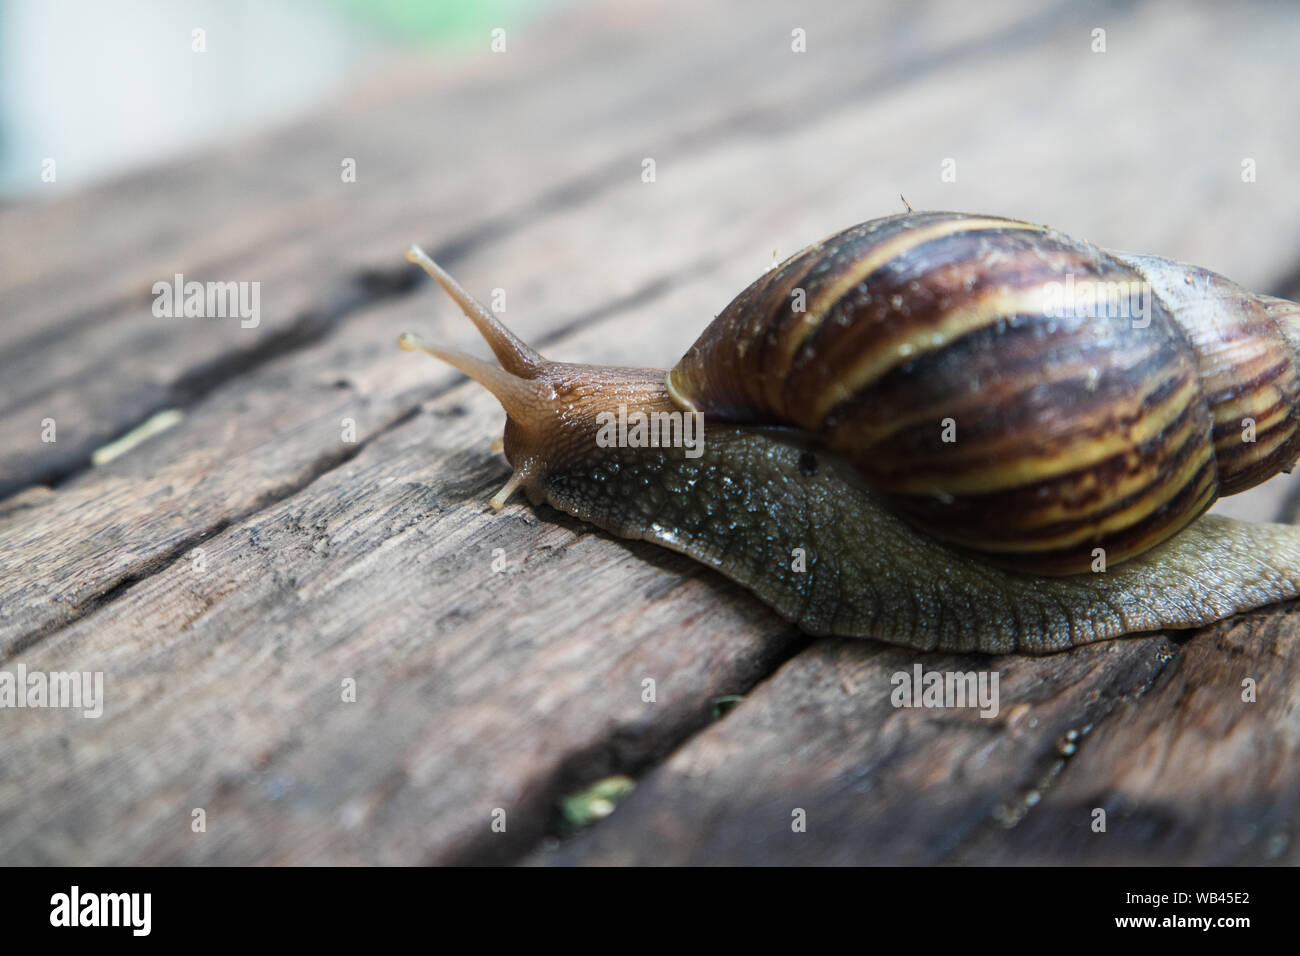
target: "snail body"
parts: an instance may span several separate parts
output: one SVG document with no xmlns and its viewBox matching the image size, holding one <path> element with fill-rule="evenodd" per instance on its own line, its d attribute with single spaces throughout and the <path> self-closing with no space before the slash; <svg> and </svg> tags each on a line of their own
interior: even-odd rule
<svg viewBox="0 0 1300 956">
<path fill-rule="evenodd" d="M 621 536 L 651 540 L 688 554 L 740 582 L 810 633 L 873 637 L 927 649 L 1045 652 L 1139 630 L 1191 626 L 1300 594 L 1300 530 L 1199 516 L 1220 496 L 1244 490 L 1291 466 L 1300 454 L 1300 305 L 1247 291 L 1214 273 L 1155 257 L 1110 253 L 1038 225 L 994 217 L 911 212 L 860 224 L 808 247 L 762 275 L 724 309 L 671 371 L 550 363 L 526 346 L 416 248 L 409 253 L 455 298 L 491 345 L 501 367 L 403 337 L 404 348 L 425 348 L 490 388 L 508 412 L 503 449 L 515 472 L 492 503 L 499 508 L 515 489 Z M 699 413 L 707 424 L 703 449 L 611 447 L 597 439 L 602 419 L 617 408 L 654 415 Z"/>
</svg>

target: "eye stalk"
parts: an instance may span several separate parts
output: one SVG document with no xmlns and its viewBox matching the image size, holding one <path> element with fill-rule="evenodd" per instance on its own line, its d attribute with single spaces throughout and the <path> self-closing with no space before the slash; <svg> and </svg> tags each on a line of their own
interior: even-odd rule
<svg viewBox="0 0 1300 956">
<path fill-rule="evenodd" d="M 397 344 L 404 350 L 425 352 L 449 364 L 490 391 L 508 414 L 502 449 L 515 471 L 507 482 L 490 501 L 493 508 L 499 510 L 516 490 L 522 487 L 535 505 L 545 500 L 543 481 L 551 471 L 588 459 L 595 453 L 599 414 L 624 406 L 629 409 L 668 410 L 675 408 L 664 387 L 664 370 L 593 366 L 549 361 L 519 339 L 419 247 L 412 245 L 405 258 L 420 266 L 454 299 L 488 343 L 501 367 L 465 352 L 433 346 L 410 333 L 402 333 Z"/>
<path fill-rule="evenodd" d="M 398 346 L 407 351 L 423 351 L 445 362 L 483 386 L 495 396 L 507 413 L 508 422 L 525 424 L 536 430 L 543 429 L 548 404 L 554 400 L 553 390 L 543 382 L 524 379 L 467 353 L 430 346 L 408 332 L 399 336 Z M 507 452 L 507 456 L 515 467 L 511 477 L 489 502 L 495 510 L 500 510 L 514 492 L 533 478 L 537 468 L 536 459 L 526 458 L 517 463 Z"/>
<path fill-rule="evenodd" d="M 547 363 L 543 357 L 512 333 L 485 307 L 477 301 L 451 276 L 417 245 L 411 245 L 405 255 L 409 262 L 419 265 L 436 281 L 461 308 L 486 341 L 503 368 L 507 371 L 525 378 L 533 378 Z"/>
<path fill-rule="evenodd" d="M 500 363 L 500 367 L 461 351 L 436 347 L 407 332 L 398 337 L 398 346 L 407 351 L 423 351 L 445 362 L 483 386 L 497 398 L 507 414 L 509 434 L 512 425 L 525 433 L 544 434 L 554 413 L 555 391 L 541 376 L 549 363 L 510 331 L 417 245 L 411 245 L 406 254 L 407 260 L 422 267 L 456 302 L 485 339 Z M 511 454 L 513 442 L 506 440 L 505 452 L 514 469 L 511 477 L 490 501 L 493 510 L 500 510 L 515 491 L 543 478 L 542 463 L 536 456 Z"/>
</svg>

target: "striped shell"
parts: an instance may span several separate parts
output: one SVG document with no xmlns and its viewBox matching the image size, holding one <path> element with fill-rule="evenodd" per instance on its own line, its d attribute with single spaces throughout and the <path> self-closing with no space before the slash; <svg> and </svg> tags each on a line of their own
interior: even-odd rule
<svg viewBox="0 0 1300 956">
<path fill-rule="evenodd" d="M 1041 226 L 1002 218 L 921 212 L 865 222 L 809 247 L 763 275 L 727 306 L 667 377 L 674 400 L 715 420 L 794 426 L 816 435 L 907 519 L 942 540 L 986 554 L 998 563 L 1042 574 L 1067 574 L 1094 568 L 1098 547 L 1111 564 L 1143 552 L 1179 531 L 1220 497 L 1244 490 L 1289 467 L 1300 453 L 1296 352 L 1300 305 L 1247 292 L 1219 275 L 1168 260 L 1113 254 Z M 1049 307 L 1066 288 L 1152 292 L 1141 315 L 1110 302 L 1078 309 Z"/>
</svg>

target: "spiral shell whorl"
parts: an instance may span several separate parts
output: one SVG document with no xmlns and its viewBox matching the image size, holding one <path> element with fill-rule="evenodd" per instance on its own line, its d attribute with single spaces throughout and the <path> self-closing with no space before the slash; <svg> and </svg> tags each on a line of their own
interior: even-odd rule
<svg viewBox="0 0 1300 956">
<path fill-rule="evenodd" d="M 943 540 L 985 553 L 1001 563 L 1048 575 L 1088 570 L 1099 547 L 1111 564 L 1148 550 L 1202 513 L 1220 494 L 1214 444 L 1230 457 L 1244 453 L 1228 446 L 1230 419 L 1214 417 L 1201 377 L 1212 371 L 1211 392 L 1241 398 L 1227 383 L 1245 372 L 1282 396 L 1275 402 L 1259 391 L 1251 407 L 1268 414 L 1294 394 L 1294 370 L 1263 367 L 1239 348 L 1240 361 L 1210 360 L 1211 347 L 1194 348 L 1197 325 L 1188 333 L 1160 295 L 1149 296 L 1145 315 L 1046 310 L 1050 286 L 1118 283 L 1136 290 L 1146 281 L 1147 260 L 1126 260 L 1040 226 L 992 217 L 922 212 L 863 223 L 808 248 L 761 277 L 721 313 L 668 376 L 673 396 L 716 420 L 792 425 L 819 436 L 907 519 Z M 1278 426 L 1265 414 L 1271 453 L 1242 456 L 1242 467 L 1227 470 L 1231 486 L 1255 477 L 1293 452 L 1294 425 Z M 1270 353 L 1277 353 L 1278 332 L 1247 321 L 1241 332 L 1270 336 Z"/>
<path fill-rule="evenodd" d="M 1215 453 L 1221 497 L 1242 492 L 1291 467 L 1300 454 L 1300 373 L 1297 369 L 1297 346 L 1300 342 L 1300 304 L 1252 293 L 1227 278 L 1200 267 L 1152 256 L 1113 254 L 1140 272 L 1183 330 L 1195 354 L 1201 388 L 1213 422 L 1212 440 Z"/>
</svg>

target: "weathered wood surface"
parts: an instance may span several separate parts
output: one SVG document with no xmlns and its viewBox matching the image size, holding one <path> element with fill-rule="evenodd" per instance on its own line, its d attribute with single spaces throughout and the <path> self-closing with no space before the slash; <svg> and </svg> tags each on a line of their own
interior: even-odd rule
<svg viewBox="0 0 1300 956">
<path fill-rule="evenodd" d="M 0 558 L 0 669 L 104 671 L 105 716 L 92 721 L 57 710 L 0 710 L 0 859 L 9 862 L 1043 862 L 1295 862 L 1297 790 L 1296 630 L 1286 607 L 1254 613 L 1192 636 L 1149 636 L 1043 659 L 955 660 L 844 640 L 808 642 L 737 587 L 683 559 L 517 503 L 493 517 L 484 502 L 507 469 L 488 447 L 503 418 L 490 398 L 441 366 L 394 349 L 399 330 L 436 328 L 441 341 L 469 342 L 464 320 L 399 258 L 407 241 L 426 241 L 471 290 L 507 289 L 510 324 L 556 359 L 670 365 L 715 311 L 771 260 L 848 223 L 912 205 L 1021 215 L 1109 245 L 1198 261 L 1264 291 L 1293 294 L 1300 254 L 1299 129 L 1300 91 L 1290 78 L 1298 14 L 1278 4 L 1187 13 L 1178 7 L 983 4 L 975 18 L 946 3 L 791 13 L 779 2 L 713 7 L 675 3 L 576 7 L 512 32 L 508 56 L 396 68 L 336 108 L 281 133 L 87 193 L 0 211 L 4 315 L 0 330 Z M 888 675 L 919 661 L 928 669 L 994 667 L 1002 675 L 999 718 L 890 707 Z M 148 289 L 173 275 L 263 282 L 262 325 L 153 318 Z M 640 776 L 639 788 L 603 823 L 555 844 L 559 797 L 613 772 Z M 183 407 L 181 423 L 104 466 L 85 468 L 90 450 L 169 406 Z M 1261 518 L 1280 513 L 1293 484 L 1282 478 L 1236 509 Z M 749 695 L 712 727 L 716 697 Z M 338 182 L 343 156 L 358 158 L 359 182 Z M 792 28 L 808 30 L 809 53 L 789 52 Z M 1241 677 L 1258 681 L 1259 702 L 1241 703 Z M 1092 808 L 1108 810 L 1108 833 L 1088 829 Z M 1240 182 L 1245 156 L 1258 160 L 1259 182 Z M 791 808 L 807 810 L 808 832 L 791 833 Z M 44 417 L 58 421 L 58 442 L 39 442 Z M 1107 29 L 1108 53 L 1088 50 L 1096 26 Z M 939 182 L 944 158 L 957 159 L 957 182 Z M 658 162 L 657 183 L 640 182 L 645 156 Z M 206 809 L 207 833 L 191 832 L 191 810 Z M 344 679 L 357 680 L 357 702 L 341 701 Z M 506 810 L 506 833 L 491 831 L 494 809 Z"/>
<path fill-rule="evenodd" d="M 698 735 L 652 772 L 606 822 L 535 859 L 555 863 L 645 864 L 734 863 L 940 864 L 1091 863 L 1122 864 L 1259 864 L 1300 861 L 1294 837 L 1297 798 L 1296 661 L 1300 654 L 1292 618 L 1262 611 L 1207 629 L 1180 647 L 1159 636 L 1113 642 L 1042 660 L 923 657 L 926 671 L 998 671 L 1003 709 L 990 721 L 971 711 L 896 709 L 890 704 L 891 674 L 911 671 L 918 655 L 847 641 L 822 641 L 788 662 L 728 719 Z M 1243 703 L 1241 681 L 1250 676 L 1260 685 L 1257 702 Z M 806 830 L 794 832 L 792 813 L 806 812 Z M 1093 829 L 1098 809 L 1105 811 L 1105 831 Z"/>
</svg>

